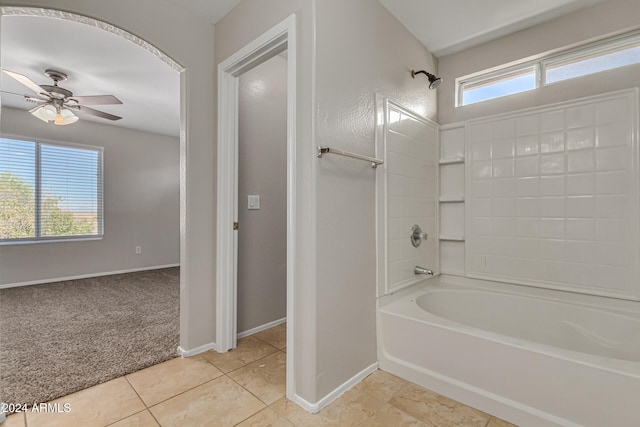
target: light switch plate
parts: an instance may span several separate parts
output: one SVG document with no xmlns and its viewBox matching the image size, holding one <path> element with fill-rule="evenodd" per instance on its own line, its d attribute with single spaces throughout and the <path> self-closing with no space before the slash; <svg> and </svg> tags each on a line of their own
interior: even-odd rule
<svg viewBox="0 0 640 427">
<path fill-rule="evenodd" d="M 248 195 L 248 209 L 251 210 L 255 210 L 260 209 L 260 196 L 258 195 Z"/>
</svg>

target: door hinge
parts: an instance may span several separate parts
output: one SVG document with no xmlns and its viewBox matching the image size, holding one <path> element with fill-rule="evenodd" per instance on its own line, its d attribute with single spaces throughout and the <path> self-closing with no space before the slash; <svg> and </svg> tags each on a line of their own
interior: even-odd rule
<svg viewBox="0 0 640 427">
<path fill-rule="evenodd" d="M 233 230 L 238 230 L 239 228 L 239 224 L 238 222 L 234 222 L 233 225 Z"/>
</svg>

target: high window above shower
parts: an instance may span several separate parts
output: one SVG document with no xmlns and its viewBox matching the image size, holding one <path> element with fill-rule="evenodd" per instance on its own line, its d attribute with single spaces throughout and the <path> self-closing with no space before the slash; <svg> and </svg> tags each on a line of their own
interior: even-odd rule
<svg viewBox="0 0 640 427">
<path fill-rule="evenodd" d="M 640 63 L 640 30 L 635 32 L 604 39 L 575 48 L 533 59 L 525 59 L 517 65 L 511 65 L 482 71 L 456 79 L 456 107 L 468 105 L 535 89 L 555 83 L 566 80 L 634 64 Z"/>
</svg>

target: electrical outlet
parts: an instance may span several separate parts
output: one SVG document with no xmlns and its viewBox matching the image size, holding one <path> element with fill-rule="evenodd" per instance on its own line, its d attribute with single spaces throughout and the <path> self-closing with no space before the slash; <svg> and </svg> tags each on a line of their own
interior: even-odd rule
<svg viewBox="0 0 640 427">
<path fill-rule="evenodd" d="M 140 246 L 136 246 L 135 249 L 135 253 L 137 254 L 141 254 L 142 252 L 142 247 Z"/>
</svg>

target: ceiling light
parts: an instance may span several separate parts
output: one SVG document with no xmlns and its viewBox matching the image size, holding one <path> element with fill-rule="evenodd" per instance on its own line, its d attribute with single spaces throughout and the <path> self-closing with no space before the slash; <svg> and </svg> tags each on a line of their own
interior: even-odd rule
<svg viewBox="0 0 640 427">
<path fill-rule="evenodd" d="M 47 122 L 54 120 L 56 117 L 57 112 L 55 106 L 51 104 L 45 104 L 34 108 L 34 109 L 30 110 L 30 113 L 41 120 Z"/>
<path fill-rule="evenodd" d="M 71 111 L 63 107 L 57 114 L 54 121 L 54 125 L 66 125 L 74 123 L 78 121 L 78 117 Z"/>
<path fill-rule="evenodd" d="M 30 113 L 39 119 L 45 122 L 57 125 L 66 125 L 74 123 L 79 119 L 72 111 L 66 108 L 58 108 L 54 105 L 49 103 L 47 104 L 41 105 L 31 110 Z"/>
</svg>

